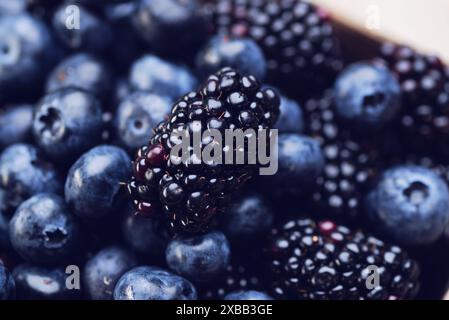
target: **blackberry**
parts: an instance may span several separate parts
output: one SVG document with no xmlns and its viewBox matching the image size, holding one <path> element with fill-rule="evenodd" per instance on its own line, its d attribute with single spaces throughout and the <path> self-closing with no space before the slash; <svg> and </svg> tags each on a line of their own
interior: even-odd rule
<svg viewBox="0 0 449 320">
<path fill-rule="evenodd" d="M 418 279 L 420 272 L 418 264 L 413 260 L 399 247 L 387 244 L 376 238 L 365 234 L 361 231 L 354 231 L 330 221 L 317 222 L 306 218 L 300 218 L 287 222 L 278 228 L 273 229 L 271 238 L 267 247 L 268 264 L 271 276 L 271 292 L 274 297 L 286 299 L 355 299 L 359 300 L 372 299 L 410 299 L 414 297 L 419 289 Z M 373 271 L 377 271 L 379 283 L 372 289 L 368 289 L 371 282 Z"/>
<path fill-rule="evenodd" d="M 303 95 L 312 91 L 316 91 L 327 86 L 332 83 L 337 72 L 341 70 L 343 64 L 339 46 L 327 14 L 319 8 L 302 0 L 282 0 L 278 1 L 262 0 L 219 0 L 213 6 L 212 13 L 215 32 L 240 37 L 249 37 L 256 41 L 262 49 L 267 60 L 268 80 L 285 88 L 289 86 L 297 93 L 299 87 Z"/>
<path fill-rule="evenodd" d="M 447 152 L 445 147 L 449 141 L 449 68 L 442 63 L 438 58 L 434 56 L 421 54 L 408 47 L 386 43 L 381 47 L 381 56 L 386 64 L 397 76 L 401 85 L 403 105 L 403 111 L 400 117 L 400 125 L 402 134 L 407 145 L 415 150 L 422 151 L 426 151 L 429 147 L 435 150 Z"/>
<path fill-rule="evenodd" d="M 200 299 L 215 300 L 221 300 L 228 294 L 235 291 L 246 290 L 258 290 L 262 289 L 262 282 L 258 275 L 242 264 L 233 264 L 231 263 L 220 277 L 212 283 L 208 283 L 204 288 L 200 287 L 198 291 Z"/>
<path fill-rule="evenodd" d="M 134 163 L 134 176 L 127 186 L 138 212 L 144 215 L 150 215 L 162 209 L 168 219 L 169 229 L 174 233 L 196 233 L 205 231 L 216 214 L 223 212 L 230 195 L 254 175 L 257 165 L 247 164 L 237 165 L 223 164 L 213 161 L 204 162 L 195 157 L 191 143 L 188 153 L 183 155 L 188 157 L 188 161 L 178 161 L 182 158 L 170 154 L 172 147 L 181 142 L 174 138 L 173 133 L 198 132 L 202 134 L 214 128 L 224 135 L 226 129 L 251 129 L 255 130 L 271 128 L 276 121 L 279 114 L 280 99 L 274 90 L 267 88 L 262 89 L 258 81 L 252 76 L 243 76 L 228 67 L 209 77 L 200 91 L 189 93 L 176 102 L 167 121 L 163 122 L 157 126 L 148 146 L 141 147 Z M 227 159 L 230 152 L 234 155 L 238 149 L 222 147 L 221 153 L 222 159 Z M 202 142 L 202 148 L 217 143 L 215 138 L 208 139 L 204 138 Z M 248 147 L 243 155 L 248 159 Z M 162 208 L 157 208 L 160 202 Z"/>
<path fill-rule="evenodd" d="M 333 96 L 332 91 L 326 91 L 320 99 L 311 99 L 306 102 L 305 107 L 308 120 L 308 134 L 320 141 L 325 160 L 325 166 L 322 174 L 316 181 L 316 186 L 312 193 L 312 206 L 325 216 L 331 216 L 335 219 L 353 220 L 360 217 L 361 203 L 364 193 L 377 175 L 379 154 L 375 147 L 354 139 L 348 133 L 340 129 L 333 107 Z"/>
</svg>

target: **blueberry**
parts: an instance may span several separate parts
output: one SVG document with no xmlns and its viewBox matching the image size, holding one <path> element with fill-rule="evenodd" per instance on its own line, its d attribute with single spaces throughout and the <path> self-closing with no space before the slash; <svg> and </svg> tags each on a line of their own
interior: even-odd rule
<svg viewBox="0 0 449 320">
<path fill-rule="evenodd" d="M 92 11 L 78 3 L 73 3 L 67 2 L 58 7 L 54 13 L 52 21 L 52 25 L 56 35 L 63 45 L 69 49 L 95 53 L 103 51 L 111 44 L 113 37 L 112 29 L 108 22 L 98 16 Z M 79 16 L 79 21 L 76 20 Z"/>
<path fill-rule="evenodd" d="M 134 25 L 136 30 L 153 50 L 157 51 L 156 52 L 184 58 L 186 54 L 194 53 L 203 43 L 206 39 L 207 33 L 206 29 L 207 25 L 197 0 L 186 0 L 182 1 L 176 0 L 140 0 L 139 5 L 133 16 Z"/>
<path fill-rule="evenodd" d="M 197 81 L 190 71 L 184 67 L 171 63 L 153 55 L 146 55 L 135 61 L 131 67 L 129 82 L 134 90 L 149 91 L 164 96 L 168 96 L 174 99 L 177 99 L 181 96 L 193 90 L 197 86 Z"/>
<path fill-rule="evenodd" d="M 159 268 L 146 266 L 141 266 L 133 269 L 124 274 L 119 280 L 114 291 L 114 300 L 196 300 L 197 294 L 193 285 L 187 280 L 179 276 Z"/>
<path fill-rule="evenodd" d="M 270 190 L 273 190 L 277 193 L 281 194 L 285 192 L 300 193 L 311 188 L 316 180 L 324 169 L 324 156 L 318 141 L 307 136 L 296 134 L 280 134 L 278 144 L 278 169 L 277 173 L 271 176 L 266 177 L 271 186 Z"/>
<path fill-rule="evenodd" d="M 280 112 L 279 118 L 274 127 L 276 129 L 278 129 L 279 133 L 299 133 L 303 132 L 304 128 L 304 118 L 302 110 L 298 103 L 290 99 L 283 95 L 281 95 Z"/>
<path fill-rule="evenodd" d="M 400 85 L 393 75 L 385 67 L 367 63 L 356 63 L 346 68 L 338 78 L 335 85 L 336 105 L 336 110 L 339 117 L 353 124 L 355 127 L 365 129 L 379 129 L 394 118 L 400 109 L 401 91 Z"/>
<path fill-rule="evenodd" d="M 266 294 L 265 293 L 253 290 L 248 290 L 250 291 L 238 291 L 232 292 L 228 294 L 224 297 L 224 300 L 273 300 L 273 298 Z"/>
<path fill-rule="evenodd" d="M 24 200 L 38 193 L 44 192 L 57 193 L 61 191 L 61 182 L 58 173 L 50 162 L 46 161 L 36 147 L 26 144 L 14 144 L 4 150 L 0 157 L 0 190 L 3 190 L 4 194 L 3 200 L 4 200 L 3 206 L 8 210 L 14 210 Z"/>
<path fill-rule="evenodd" d="M 67 162 L 77 158 L 81 154 L 101 141 L 101 136 L 103 125 L 101 106 L 98 101 L 93 95 L 86 91 L 75 88 L 65 88 L 46 95 L 36 106 L 33 124 L 33 132 L 35 139 L 38 144 L 51 158 L 61 162 Z"/>
<path fill-rule="evenodd" d="M 127 72 L 130 63 L 144 51 L 143 44 L 140 37 L 134 30 L 131 17 L 133 16 L 138 6 L 138 2 L 131 0 L 126 0 L 115 3 L 107 3 L 104 8 L 104 14 L 112 25 L 113 31 L 114 43 L 118 43 L 121 45 L 111 45 L 108 51 L 108 56 L 113 62 L 116 69 L 118 68 L 122 71 Z"/>
<path fill-rule="evenodd" d="M 148 137 L 152 136 L 152 130 L 161 122 L 166 119 L 171 110 L 173 101 L 170 98 L 147 92 L 135 92 L 123 100 L 120 104 L 116 113 L 115 123 L 117 136 L 121 144 L 129 150 L 134 152 L 140 147 L 148 142 Z"/>
<path fill-rule="evenodd" d="M 119 278 L 137 264 L 134 256 L 124 248 L 114 246 L 103 249 L 87 261 L 83 274 L 83 282 L 90 297 L 94 300 L 111 300 L 113 297 L 113 290 Z"/>
<path fill-rule="evenodd" d="M 400 166 L 385 171 L 378 182 L 366 196 L 366 209 L 369 217 L 378 231 L 405 245 L 425 245 L 436 241 L 442 234 L 449 221 L 449 189 L 443 180 L 430 170 L 423 167 L 413 166 Z"/>
<path fill-rule="evenodd" d="M 164 222 L 156 217 L 150 219 L 135 215 L 135 210 L 130 207 L 124 218 L 122 226 L 122 231 L 125 242 L 134 250 L 141 254 L 146 254 L 144 255 L 151 259 L 159 259 L 163 257 L 169 241 L 169 236 Z"/>
<path fill-rule="evenodd" d="M 51 268 L 35 266 L 28 264 L 22 264 L 14 268 L 13 275 L 17 288 L 17 298 L 21 300 L 58 300 L 79 299 L 80 297 L 81 290 L 75 289 L 68 289 L 66 284 L 69 274 L 66 273 L 66 267 L 61 267 Z"/>
<path fill-rule="evenodd" d="M 4 148 L 12 144 L 22 142 L 27 142 L 31 134 L 31 130 L 33 115 L 33 106 L 24 104 L 26 105 L 16 105 L 10 106 L 0 110 L 0 149 Z"/>
<path fill-rule="evenodd" d="M 260 47 L 252 39 L 246 38 L 231 38 L 222 35 L 213 37 L 197 55 L 196 60 L 196 69 L 202 78 L 206 78 L 211 74 L 213 74 L 225 67 L 231 67 L 237 69 L 243 74 L 249 74 L 255 76 L 258 80 L 263 80 L 266 74 L 267 68 L 265 57 Z"/>
<path fill-rule="evenodd" d="M 24 13 L 16 15 L 10 14 L 0 15 L 0 101 L 5 100 L 25 100 L 33 98 L 38 93 L 45 73 L 53 62 L 56 51 L 48 29 L 44 23 L 28 14 Z"/>
<path fill-rule="evenodd" d="M 263 234 L 271 228 L 274 217 L 274 213 L 268 202 L 261 196 L 257 194 L 248 194 L 236 199 L 229 208 L 223 218 L 223 228 L 224 232 L 231 240 L 235 240 L 240 245 L 244 245 L 248 240 L 252 240 Z"/>
<path fill-rule="evenodd" d="M 47 92 L 55 91 L 62 88 L 71 87 L 77 87 L 90 92 L 96 96 L 100 101 L 104 101 L 108 99 L 110 94 L 111 89 L 114 82 L 110 71 L 107 65 L 97 58 L 92 55 L 84 53 L 80 53 L 69 56 L 59 63 L 50 74 L 47 80 L 46 87 Z"/>
<path fill-rule="evenodd" d="M 31 262 L 41 264 L 52 264 L 65 261 L 79 249 L 81 241 L 81 232 L 80 227 L 69 211 L 63 199 L 59 196 L 51 194 L 38 194 L 25 201 L 20 205 L 11 219 L 9 231 L 11 243 L 16 251 L 24 259 Z"/>
<path fill-rule="evenodd" d="M 128 181 L 131 175 L 131 160 L 124 150 L 114 146 L 102 145 L 92 149 L 80 157 L 71 168 L 69 171 L 65 185 L 65 198 L 75 214 L 85 220 L 95 220 L 110 214 L 121 205 L 124 199 L 120 184 L 122 182 Z"/>
<path fill-rule="evenodd" d="M 230 247 L 228 241 L 223 233 L 214 231 L 203 235 L 181 238 L 175 238 L 169 244 L 166 251 L 166 260 L 169 267 L 177 273 L 195 281 L 206 282 L 218 276 L 225 270 L 229 263 L 230 257 Z"/>
<path fill-rule="evenodd" d="M 0 300 L 11 300 L 15 298 L 16 289 L 15 282 L 12 276 L 5 266 L 4 267 L 0 261 Z"/>
</svg>

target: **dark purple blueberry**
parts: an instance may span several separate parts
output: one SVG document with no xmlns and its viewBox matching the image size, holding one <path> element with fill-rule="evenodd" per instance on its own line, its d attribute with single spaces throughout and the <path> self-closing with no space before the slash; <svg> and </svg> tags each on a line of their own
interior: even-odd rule
<svg viewBox="0 0 449 320">
<path fill-rule="evenodd" d="M 52 92 L 62 88 L 71 87 L 75 87 L 83 89 L 90 92 L 101 101 L 107 101 L 110 97 L 110 91 L 113 86 L 114 80 L 109 67 L 98 58 L 92 55 L 84 53 L 77 53 L 67 57 L 58 64 L 49 75 L 47 79 L 46 86 L 47 92 Z"/>
<path fill-rule="evenodd" d="M 167 97 L 158 95 L 154 93 L 144 92 L 135 92 L 123 99 L 118 108 L 115 117 L 116 134 L 121 144 L 131 151 L 134 152 L 141 146 L 148 142 L 148 137 L 152 135 L 152 130 L 161 122 L 167 118 L 172 106 L 172 99 Z"/>
<path fill-rule="evenodd" d="M 122 232 L 124 240 L 129 247 L 140 254 L 142 254 L 151 259 L 160 260 L 165 255 L 165 251 L 169 240 L 169 236 L 164 221 L 161 219 L 156 217 L 146 218 L 135 214 L 135 210 L 128 210 L 122 223 Z"/>
<path fill-rule="evenodd" d="M 57 50 L 56 50 L 49 31 L 45 24 L 38 19 L 26 13 L 16 15 L 12 14 L 0 15 L 0 101 L 21 101 L 33 99 L 40 93 L 41 84 L 44 79 L 45 73 L 54 62 Z"/>
<path fill-rule="evenodd" d="M 112 300 L 115 286 L 119 278 L 126 272 L 135 267 L 137 263 L 133 254 L 121 247 L 111 246 L 100 251 L 87 261 L 83 274 L 83 282 L 88 293 L 91 299 L 96 300 Z"/>
<path fill-rule="evenodd" d="M 129 82 L 134 90 L 146 91 L 163 96 L 167 96 L 173 99 L 177 99 L 181 96 L 193 90 L 197 85 L 197 81 L 195 78 L 187 68 L 183 67 L 162 59 L 154 55 L 147 54 L 135 61 L 131 67 L 129 78 Z"/>
<path fill-rule="evenodd" d="M 224 272 L 229 263 L 230 257 L 230 247 L 228 241 L 223 233 L 219 232 L 212 232 L 207 234 L 197 236 L 173 239 L 169 244 L 166 251 L 166 260 L 169 267 L 177 273 L 189 279 L 200 282 L 206 282 L 218 276 Z"/>
<path fill-rule="evenodd" d="M 33 134 L 38 145 L 54 160 L 61 163 L 70 163 L 83 153 L 100 142 L 102 137 L 103 127 L 103 122 L 101 106 L 96 98 L 90 92 L 71 87 L 69 88 L 64 88 L 46 95 L 37 105 L 34 112 L 33 129 Z"/>
<path fill-rule="evenodd" d="M 62 185 L 59 175 L 52 164 L 46 160 L 36 147 L 26 144 L 14 144 L 4 150 L 0 155 L 0 190 L 3 194 L 3 207 L 10 213 L 14 212 L 18 205 L 33 195 L 44 192 L 55 193 L 61 193 L 62 189 Z"/>
<path fill-rule="evenodd" d="M 336 112 L 339 117 L 353 126 L 358 129 L 365 130 L 379 129 L 393 120 L 400 110 L 401 104 L 401 89 L 399 83 L 394 76 L 387 68 L 367 63 L 356 63 L 346 68 L 339 76 L 335 84 L 335 90 Z"/>
<path fill-rule="evenodd" d="M 81 232 L 80 227 L 73 215 L 69 212 L 67 207 L 62 198 L 58 196 L 50 194 L 38 194 L 25 201 L 19 206 L 11 220 L 10 224 L 9 233 L 12 245 L 17 253 L 26 260 L 33 263 L 52 265 L 63 262 L 72 257 L 80 249 L 81 239 Z"/>
<path fill-rule="evenodd" d="M 187 280 L 179 276 L 162 269 L 156 267 L 142 266 L 133 269 L 124 274 L 119 280 L 114 291 L 114 300 L 196 300 L 197 294 L 193 285 Z"/>
<path fill-rule="evenodd" d="M 186 55 L 192 55 L 203 43 L 207 37 L 206 22 L 205 17 L 200 7 L 199 1 L 195 0 L 139 0 L 139 5 L 133 16 L 133 20 L 135 29 L 146 42 L 150 48 L 159 53 L 177 57 L 185 58 Z"/>
<path fill-rule="evenodd" d="M 434 242 L 443 234 L 445 227 L 449 222 L 449 191 L 445 182 L 431 170 L 423 167 L 413 166 L 400 166 L 385 171 L 378 182 L 366 196 L 366 209 L 375 229 L 394 239 L 396 242 L 408 245 L 426 245 Z"/>
<path fill-rule="evenodd" d="M 124 203 L 124 195 L 121 188 L 121 183 L 127 181 L 131 175 L 131 160 L 125 151 L 117 147 L 105 145 L 101 145 L 92 149 L 80 157 L 71 168 L 69 171 L 65 185 L 65 198 L 74 214 L 85 220 L 96 220 L 111 214 Z"/>
<path fill-rule="evenodd" d="M 196 68 L 202 79 L 205 78 L 223 68 L 224 67 L 231 67 L 236 69 L 245 74 L 253 75 L 258 79 L 262 81 L 265 77 L 266 73 L 266 61 L 263 53 L 259 46 L 252 39 L 246 38 L 231 38 L 228 36 L 216 36 L 210 40 L 202 50 L 196 55 Z"/>
<path fill-rule="evenodd" d="M 0 149 L 4 148 L 14 143 L 27 142 L 31 136 L 31 131 L 33 115 L 33 106 L 26 104 L 22 105 L 12 105 L 0 110 Z"/>
</svg>

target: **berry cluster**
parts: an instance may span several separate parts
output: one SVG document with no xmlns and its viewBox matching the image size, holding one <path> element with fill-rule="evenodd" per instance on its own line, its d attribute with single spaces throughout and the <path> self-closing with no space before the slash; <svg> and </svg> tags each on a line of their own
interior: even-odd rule
<svg viewBox="0 0 449 320">
<path fill-rule="evenodd" d="M 449 142 L 449 69 L 442 60 L 400 45 L 380 43 L 372 56 L 360 57 L 361 62 L 343 59 L 363 50 L 343 34 L 326 11 L 304 0 L 63 0 L 0 1 L 0 299 L 166 300 L 223 299 L 227 300 L 316 299 L 440 299 L 449 277 L 449 167 L 446 146 Z M 80 269 L 80 291 L 67 288 L 67 273 L 74 265 Z M 74 20 L 66 19 L 72 11 Z"/>
</svg>

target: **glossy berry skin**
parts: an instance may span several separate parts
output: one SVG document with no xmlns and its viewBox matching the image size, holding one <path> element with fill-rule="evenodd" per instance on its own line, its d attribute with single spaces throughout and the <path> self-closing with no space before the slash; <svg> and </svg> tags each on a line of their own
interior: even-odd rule
<svg viewBox="0 0 449 320">
<path fill-rule="evenodd" d="M 115 119 L 116 134 L 121 144 L 134 153 L 141 146 L 147 143 L 148 137 L 152 135 L 152 130 L 161 122 L 167 118 L 172 106 L 172 99 L 168 97 L 158 95 L 154 93 L 144 92 L 134 92 L 122 100 L 116 112 Z"/>
<path fill-rule="evenodd" d="M 333 82 L 336 74 L 342 68 L 342 59 L 339 44 L 334 35 L 334 31 L 327 14 L 321 9 L 305 1 L 299 0 L 283 0 L 279 1 L 263 0 L 221 0 L 211 2 L 214 32 L 237 37 L 251 38 L 261 47 L 267 60 L 268 78 L 269 82 L 279 86 L 299 96 L 307 96 L 324 88 Z"/>
<path fill-rule="evenodd" d="M 21 105 L 12 105 L 3 109 L 0 109 L 0 149 L 4 148 L 14 143 L 27 142 L 31 136 L 31 131 L 33 115 L 33 106 L 26 104 Z"/>
<path fill-rule="evenodd" d="M 222 228 L 227 237 L 232 241 L 238 243 L 238 246 L 247 247 L 245 242 L 257 239 L 271 228 L 274 218 L 274 212 L 267 200 L 258 194 L 247 194 L 233 201 L 223 218 Z"/>
<path fill-rule="evenodd" d="M 119 280 L 114 291 L 114 300 L 196 300 L 197 294 L 193 285 L 187 280 L 179 276 L 162 269 L 156 267 L 142 266 L 133 269 L 124 274 Z"/>
<path fill-rule="evenodd" d="M 171 97 L 172 99 L 176 99 L 192 90 L 196 87 L 197 83 L 196 79 L 187 68 L 175 64 L 162 59 L 154 55 L 147 54 L 135 61 L 131 66 L 129 80 L 131 87 L 135 90 L 148 91 L 160 95 Z"/>
<path fill-rule="evenodd" d="M 274 299 L 270 296 L 264 293 L 259 291 L 250 290 L 248 291 L 238 291 L 232 292 L 225 296 L 223 300 L 272 300 Z"/>
<path fill-rule="evenodd" d="M 267 176 L 267 180 L 271 183 L 273 189 L 277 194 L 281 194 L 285 192 L 303 192 L 308 190 L 321 173 L 324 167 L 324 156 L 318 141 L 307 136 L 296 134 L 280 134 L 278 144 L 278 170 L 276 174 L 271 176 Z"/>
<path fill-rule="evenodd" d="M 102 112 L 100 104 L 96 98 L 90 92 L 71 87 L 61 89 L 52 93 L 47 94 L 36 106 L 34 114 L 33 127 L 33 134 L 38 145 L 55 161 L 64 163 L 71 162 L 84 152 L 100 142 L 103 128 Z"/>
<path fill-rule="evenodd" d="M 421 53 L 409 47 L 385 42 L 380 49 L 380 54 L 383 60 L 383 64 L 387 65 L 396 76 L 401 85 L 402 99 L 403 106 L 397 126 L 402 134 L 402 144 L 412 151 L 440 156 L 447 159 L 447 149 L 449 126 L 449 67 L 436 56 Z"/>
<path fill-rule="evenodd" d="M 200 9 L 199 1 L 195 0 L 187 0 L 183 1 L 175 0 L 139 0 L 139 5 L 133 16 L 133 21 L 135 29 L 151 48 L 158 53 L 178 57 L 184 57 L 196 51 L 203 43 L 207 35 L 205 18 Z"/>
<path fill-rule="evenodd" d="M 374 227 L 379 231 L 399 242 L 408 245 L 425 245 L 433 243 L 443 234 L 445 227 L 449 221 L 449 190 L 444 181 L 429 169 L 416 166 L 399 166 L 385 171 L 374 188 L 366 197 L 366 209 Z"/>
<path fill-rule="evenodd" d="M 387 68 L 373 64 L 365 63 L 356 63 L 346 68 L 339 76 L 335 85 L 335 91 L 336 111 L 338 116 L 352 125 L 357 128 L 366 130 L 373 129 L 378 129 L 392 121 L 399 111 L 401 106 L 401 89 L 399 84 L 395 77 Z"/>
<path fill-rule="evenodd" d="M 149 219 L 135 214 L 135 210 L 131 206 L 125 215 L 121 227 L 124 240 L 129 247 L 140 254 L 143 254 L 150 259 L 163 260 L 165 257 L 165 251 L 170 238 L 163 220 L 162 219 L 154 218 Z"/>
<path fill-rule="evenodd" d="M 85 7 L 76 3 L 76 8 L 79 13 L 79 27 L 68 28 L 66 23 L 75 23 L 75 20 L 71 21 L 69 18 L 75 8 L 71 9 L 70 5 L 74 3 L 67 2 L 57 8 L 53 15 L 52 26 L 59 41 L 68 49 L 73 50 L 96 53 L 104 50 L 111 44 L 113 37 L 112 29 L 108 22 L 107 22 Z"/>
<path fill-rule="evenodd" d="M 38 84 L 43 80 L 44 74 L 53 61 L 55 51 L 54 44 L 49 31 L 43 22 L 25 13 L 16 15 L 10 14 L 0 15 L 0 68 L 2 71 L 0 75 L 0 101 L 9 100 L 23 100 L 29 93 L 32 97 L 38 92 L 40 87 Z"/>
<path fill-rule="evenodd" d="M 67 287 L 66 282 L 68 275 L 65 267 L 57 267 L 53 268 L 37 266 L 29 264 L 21 264 L 13 269 L 13 276 L 16 283 L 17 291 L 17 299 L 24 300 L 63 300 L 80 299 L 81 291 L 76 289 L 70 290 Z"/>
<path fill-rule="evenodd" d="M 223 233 L 219 232 L 211 232 L 204 235 L 182 238 L 173 239 L 169 244 L 166 251 L 166 260 L 169 267 L 177 273 L 189 279 L 200 282 L 206 282 L 220 275 L 226 268 L 229 262 L 230 256 L 230 247 L 227 239 Z"/>
<path fill-rule="evenodd" d="M 418 294 L 420 269 L 418 264 L 400 247 L 386 243 L 360 230 L 353 230 L 329 220 L 317 221 L 305 218 L 297 218 L 280 224 L 274 228 L 265 248 L 266 256 L 268 284 L 271 288 L 270 293 L 275 299 L 304 300 L 383 300 L 412 299 Z M 373 287 L 367 285 L 369 278 L 372 273 L 369 268 L 374 266 L 378 274 L 379 284 Z"/>
<path fill-rule="evenodd" d="M 212 74 L 225 67 L 231 67 L 236 69 L 245 74 L 249 74 L 254 76 L 261 81 L 266 77 L 266 61 L 263 53 L 259 46 L 251 39 L 247 38 L 231 38 L 227 36 L 214 36 L 196 56 L 196 70 L 203 79 Z"/>
<path fill-rule="evenodd" d="M 98 58 L 92 55 L 84 53 L 77 53 L 67 57 L 58 64 L 52 71 L 47 78 L 46 87 L 46 92 L 52 92 L 62 88 L 71 87 L 77 87 L 90 92 L 101 101 L 104 101 L 108 99 L 113 82 L 113 78 L 108 66 Z"/>
<path fill-rule="evenodd" d="M 11 300 L 15 298 L 16 294 L 16 289 L 15 282 L 11 274 L 5 266 L 4 267 L 0 261 L 0 300 Z"/>
<path fill-rule="evenodd" d="M 295 101 L 289 98 L 284 95 L 280 95 L 280 114 L 278 120 L 273 128 L 278 129 L 278 133 L 302 133 L 305 127 L 304 122 L 304 117 L 303 112 L 299 104 Z"/>
<path fill-rule="evenodd" d="M 255 175 L 261 163 L 245 163 L 235 166 L 236 153 L 241 151 L 236 148 L 235 143 L 231 146 L 226 146 L 224 141 L 221 148 L 209 139 L 203 140 L 202 149 L 213 148 L 216 156 L 210 161 L 200 161 L 192 152 L 178 162 L 176 155 L 170 155 L 173 147 L 179 142 L 172 138 L 187 130 L 201 134 L 208 133 L 208 129 L 214 129 L 222 135 L 213 139 L 225 137 L 226 129 L 239 129 L 256 136 L 251 140 L 257 143 L 258 139 L 256 132 L 260 129 L 268 130 L 274 125 L 279 113 L 279 97 L 276 91 L 270 88 L 262 88 L 259 82 L 252 76 L 245 76 L 230 68 L 225 68 L 210 77 L 198 91 L 188 93 L 178 100 L 173 107 L 168 119 L 157 126 L 150 142 L 139 149 L 134 162 L 134 175 L 126 186 L 138 214 L 153 216 L 162 209 L 170 230 L 174 234 L 197 234 L 205 231 L 215 223 L 216 219 L 225 209 L 232 195 Z M 243 153 L 248 160 L 249 148 L 244 148 Z M 194 142 L 190 139 L 187 147 L 191 148 Z M 230 153 L 233 159 L 231 165 L 229 159 Z M 227 161 L 216 160 L 220 156 Z"/>
<path fill-rule="evenodd" d="M 115 246 L 102 249 L 86 262 L 83 274 L 83 282 L 88 293 L 91 299 L 96 300 L 112 300 L 115 286 L 119 278 L 126 272 L 135 267 L 137 263 L 133 254 L 121 247 Z"/>
<path fill-rule="evenodd" d="M 4 150 L 0 157 L 0 190 L 3 191 L 4 206 L 6 210 L 12 213 L 21 202 L 38 193 L 45 192 L 51 192 L 58 193 L 61 189 L 61 183 L 59 175 L 53 165 L 44 158 L 42 154 L 36 147 L 26 144 L 14 144 Z"/>
<path fill-rule="evenodd" d="M 101 145 L 90 150 L 79 158 L 74 164 L 69 171 L 65 185 L 65 200 L 72 209 L 74 214 L 85 220 L 95 220 L 110 214 L 122 204 L 124 199 L 122 198 L 120 182 L 127 181 L 131 174 L 131 160 L 124 150 L 117 147 L 105 145 Z"/>
<path fill-rule="evenodd" d="M 80 227 L 75 219 L 68 210 L 62 198 L 56 195 L 48 194 L 38 194 L 25 201 L 19 206 L 11 220 L 9 233 L 12 245 L 18 254 L 26 260 L 33 263 L 44 264 L 53 264 L 63 262 L 70 258 L 76 253 L 80 246 L 81 242 L 81 232 Z"/>
</svg>

